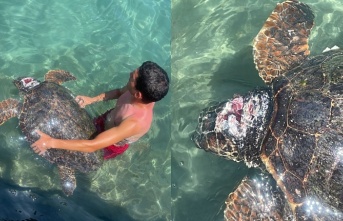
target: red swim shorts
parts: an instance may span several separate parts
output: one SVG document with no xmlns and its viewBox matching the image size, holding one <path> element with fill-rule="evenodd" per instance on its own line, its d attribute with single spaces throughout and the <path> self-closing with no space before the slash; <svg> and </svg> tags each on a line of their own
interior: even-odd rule
<svg viewBox="0 0 343 221">
<path fill-rule="evenodd" d="M 121 145 L 114 145 L 114 144 L 104 148 L 104 154 L 103 158 L 106 160 L 113 158 L 123 153 L 128 149 L 129 145 L 130 144 L 124 144 L 120 146 Z M 107 114 L 112 110 L 110 110 L 106 112 L 93 120 L 93 122 L 96 128 L 98 133 L 100 133 L 104 131 L 105 129 L 105 122 Z"/>
</svg>

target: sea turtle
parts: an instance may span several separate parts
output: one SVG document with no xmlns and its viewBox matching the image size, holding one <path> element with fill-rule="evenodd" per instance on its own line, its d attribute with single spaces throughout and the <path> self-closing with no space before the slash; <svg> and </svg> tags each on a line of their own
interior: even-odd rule
<svg viewBox="0 0 343 221">
<path fill-rule="evenodd" d="M 197 129 L 191 136 L 197 147 L 236 161 L 244 161 L 248 167 L 257 167 L 271 175 L 273 180 L 264 175 L 260 178 L 254 176 L 245 178 L 234 192 L 228 198 L 225 213 L 226 220 L 342 220 L 343 204 L 343 77 L 343 50 L 332 50 L 309 58 L 308 37 L 314 23 L 314 14 L 308 5 L 295 0 L 289 0 L 278 4 L 267 20 L 254 40 L 253 47 L 254 61 L 260 76 L 269 87 L 258 88 L 242 96 L 236 94 L 233 98 L 203 110 L 199 117 Z M 273 183 L 278 188 L 273 188 Z"/>
<path fill-rule="evenodd" d="M 18 117 L 19 121 L 19 125 L 28 142 L 33 143 L 40 137 L 34 130 L 38 129 L 46 133 L 55 138 L 68 139 L 89 139 L 94 134 L 96 130 L 88 113 L 80 107 L 71 95 L 70 91 L 60 85 L 63 82 L 77 79 L 67 71 L 59 70 L 51 70 L 45 76 L 45 81 L 41 82 L 31 77 L 22 77 L 14 80 L 14 83 L 24 97 L 23 102 L 11 98 L 0 102 L 0 125 L 12 117 Z M 67 196 L 71 195 L 76 187 L 75 170 L 85 173 L 97 169 L 101 163 L 101 158 L 95 153 L 88 153 L 54 149 L 50 149 L 42 156 L 47 160 L 57 165 L 61 181 L 63 191 Z"/>
</svg>

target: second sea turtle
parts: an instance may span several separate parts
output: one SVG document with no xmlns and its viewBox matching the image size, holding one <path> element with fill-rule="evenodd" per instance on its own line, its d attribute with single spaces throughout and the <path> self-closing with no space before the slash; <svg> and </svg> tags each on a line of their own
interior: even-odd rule
<svg viewBox="0 0 343 221">
<path fill-rule="evenodd" d="M 244 161 L 248 167 L 257 167 L 271 175 L 273 179 L 261 176 L 266 179 L 250 177 L 245 178 L 236 190 L 228 198 L 225 213 L 226 220 L 342 220 L 343 204 L 343 77 L 343 50 L 332 50 L 313 57 L 308 57 L 310 53 L 308 42 L 309 35 L 314 23 L 314 14 L 309 6 L 296 0 L 289 0 L 277 5 L 254 40 L 253 49 L 255 65 L 261 77 L 269 87 L 265 89 L 257 89 L 243 96 L 235 94 L 234 98 L 205 109 L 200 115 L 198 125 L 192 139 L 198 147 L 235 161 Z"/>
</svg>

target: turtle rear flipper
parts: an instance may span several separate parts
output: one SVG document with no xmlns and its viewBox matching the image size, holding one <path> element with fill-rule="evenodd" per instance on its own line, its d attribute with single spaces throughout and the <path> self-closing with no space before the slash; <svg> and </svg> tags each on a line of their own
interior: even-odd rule
<svg viewBox="0 0 343 221">
<path fill-rule="evenodd" d="M 17 117 L 17 116 L 19 112 L 20 104 L 18 100 L 12 99 L 8 99 L 1 102 L 0 103 L 0 125 L 7 121 L 8 120 L 13 117 Z"/>
<path fill-rule="evenodd" d="M 230 194 L 226 201 L 227 208 L 224 211 L 225 220 L 268 220 L 293 220 L 293 215 L 291 210 L 283 196 L 284 195 L 271 184 L 269 179 L 264 176 L 262 180 L 258 178 L 253 179 L 246 177 L 242 181 L 235 191 Z"/>
<path fill-rule="evenodd" d="M 58 168 L 61 182 L 62 190 L 64 193 L 65 194 L 68 196 L 72 195 L 76 187 L 76 184 L 75 171 L 69 167 L 58 165 Z"/>
<path fill-rule="evenodd" d="M 61 83 L 72 80 L 76 80 L 76 79 L 70 72 L 62 70 L 51 70 L 47 72 L 45 76 L 45 81 L 52 82 L 59 84 L 63 84 Z"/>
<path fill-rule="evenodd" d="M 308 38 L 314 23 L 314 16 L 312 11 L 308 5 L 299 2 L 295 0 L 289 0 L 282 3 L 278 4 L 267 20 L 254 40 L 253 46 L 254 60 L 255 64 L 260 76 L 266 83 L 270 83 L 274 78 L 287 72 L 287 71 L 301 63 L 310 54 L 308 42 Z"/>
</svg>

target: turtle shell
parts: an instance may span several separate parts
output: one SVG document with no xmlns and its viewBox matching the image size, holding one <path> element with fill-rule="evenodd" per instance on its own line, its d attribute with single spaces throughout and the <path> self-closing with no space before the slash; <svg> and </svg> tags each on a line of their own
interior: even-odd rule
<svg viewBox="0 0 343 221">
<path fill-rule="evenodd" d="M 24 93 L 24 100 L 19 115 L 19 125 L 27 139 L 31 143 L 35 142 L 39 137 L 34 131 L 38 129 L 55 138 L 62 139 L 89 139 L 94 134 L 96 130 L 92 122 L 92 120 L 85 110 L 79 107 L 72 96 L 69 90 L 62 86 L 53 82 L 45 81 L 32 89 Z M 88 172 L 97 169 L 101 163 L 96 153 L 89 153 L 73 151 L 53 149 L 49 149 L 43 157 L 49 161 L 58 165 L 71 168 L 76 169 L 82 172 Z"/>
<path fill-rule="evenodd" d="M 274 111 L 271 117 L 267 135 L 261 150 L 261 158 L 267 169 L 273 176 L 277 183 L 284 193 L 295 213 L 303 214 L 305 209 L 300 206 L 307 200 L 315 201 L 343 212 L 343 132 L 342 128 L 343 120 L 342 112 L 343 108 L 343 51 L 333 51 L 312 58 L 280 77 L 275 79 L 272 84 L 274 95 Z"/>
</svg>

